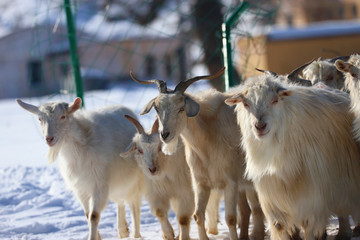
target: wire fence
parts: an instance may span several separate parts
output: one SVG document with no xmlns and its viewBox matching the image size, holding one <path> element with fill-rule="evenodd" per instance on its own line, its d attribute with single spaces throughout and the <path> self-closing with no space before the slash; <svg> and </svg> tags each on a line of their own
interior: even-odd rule
<svg viewBox="0 0 360 240">
<path fill-rule="evenodd" d="M 222 48 L 222 34 L 221 26 L 239 5 L 240 1 L 230 0 L 150 0 L 146 1 L 134 0 L 100 0 L 96 1 L 82 0 L 71 0 L 70 4 L 73 16 L 77 42 L 77 51 L 86 104 L 87 109 L 98 104 L 86 98 L 97 95 L 94 91 L 107 89 L 108 100 L 103 94 L 97 102 L 104 104 L 120 103 L 137 102 L 136 108 L 140 108 L 143 103 L 142 99 L 147 100 L 147 91 L 153 91 L 156 86 L 139 86 L 130 79 L 129 72 L 133 71 L 136 77 L 143 79 L 161 79 L 167 81 L 171 88 L 178 82 L 190 77 L 215 73 L 224 66 Z M 0 5 L 2 12 L 1 20 L 8 18 L 12 21 L 12 32 L 0 38 L 0 48 L 2 52 L 0 70 L 3 79 L 11 79 L 11 81 L 1 80 L 0 98 L 45 96 L 43 100 L 61 99 L 67 101 L 72 101 L 76 94 L 71 60 L 64 0 L 30 0 L 25 3 L 19 0 L 4 1 Z M 264 20 L 275 16 L 276 9 L 269 11 L 264 9 L 261 0 L 250 0 L 250 6 L 235 23 L 231 35 L 232 40 L 231 51 L 234 61 L 235 69 L 238 69 L 239 59 L 243 60 L 248 54 L 237 50 L 235 43 L 239 37 L 251 38 L 255 31 L 262 31 L 269 22 Z M 212 82 L 202 81 L 187 90 L 193 92 L 212 87 L 223 90 L 223 83 L 218 79 Z M 237 71 L 235 75 L 235 84 L 240 82 L 241 77 Z M 116 92 L 120 95 L 116 99 L 112 97 L 112 92 Z M 140 88 L 141 95 L 136 95 L 134 90 Z M 119 94 L 120 89 L 126 94 Z M 155 93 L 148 97 L 154 97 Z"/>
</svg>

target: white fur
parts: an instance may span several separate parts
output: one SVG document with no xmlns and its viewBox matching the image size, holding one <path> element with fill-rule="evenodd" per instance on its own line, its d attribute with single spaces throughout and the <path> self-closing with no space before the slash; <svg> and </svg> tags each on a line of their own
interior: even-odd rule
<svg viewBox="0 0 360 240">
<path fill-rule="evenodd" d="M 98 229 L 97 230 L 101 212 L 106 206 L 109 199 L 118 204 L 118 228 L 119 238 L 128 237 L 129 233 L 125 217 L 124 201 L 129 203 L 132 211 L 133 237 L 140 237 L 140 209 L 141 199 L 145 189 L 143 176 L 135 161 L 128 160 L 118 156 L 131 141 L 131 138 L 135 132 L 130 123 L 123 118 L 124 114 L 133 115 L 132 111 L 122 106 L 114 106 L 100 109 L 92 112 L 83 110 L 75 111 L 81 106 L 81 99 L 76 99 L 73 104 L 63 103 L 46 103 L 38 107 L 30 105 L 18 100 L 19 105 L 37 115 L 41 121 L 42 132 L 45 138 L 54 138 L 48 142 L 50 147 L 48 154 L 49 161 L 53 162 L 58 158 L 60 171 L 67 185 L 74 193 L 82 205 L 89 222 L 89 239 L 101 239 Z"/>
<path fill-rule="evenodd" d="M 303 74 L 304 78 L 311 81 L 313 86 L 314 85 L 318 83 L 322 83 L 329 87 L 341 90 L 344 88 L 344 78 L 342 73 L 337 70 L 335 65 L 332 63 L 326 60 L 320 60 L 320 59 L 314 61 L 310 64 L 303 70 Z"/>
<path fill-rule="evenodd" d="M 349 110 L 349 99 L 347 94 L 339 91 L 330 91 L 323 89 L 294 86 L 284 86 L 270 76 L 264 75 L 246 82 L 233 97 L 226 100 L 229 104 L 237 104 L 236 108 L 238 123 L 243 134 L 241 141 L 246 154 L 246 175 L 253 180 L 271 232 L 271 239 L 289 239 L 289 235 L 295 227 L 302 227 L 305 231 L 305 239 L 314 239 L 321 236 L 331 214 L 346 216 L 351 214 L 355 217 L 359 216 L 360 211 L 357 205 L 360 200 L 360 177 L 358 173 L 360 169 L 360 154 L 359 147 L 352 137 L 351 124 L 353 117 Z M 265 126 L 261 128 L 255 127 L 260 125 Z"/>
</svg>

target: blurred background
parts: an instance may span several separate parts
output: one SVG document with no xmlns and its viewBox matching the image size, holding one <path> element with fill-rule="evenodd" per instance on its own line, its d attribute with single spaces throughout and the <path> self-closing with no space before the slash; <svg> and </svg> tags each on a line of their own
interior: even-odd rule
<svg viewBox="0 0 360 240">
<path fill-rule="evenodd" d="M 132 82 L 129 76 L 130 69 L 140 79 L 162 79 L 174 84 L 183 79 L 194 76 L 217 72 L 224 64 L 221 25 L 242 2 L 237 0 L 72 0 L 70 4 L 75 27 L 80 73 L 84 91 L 99 89 L 108 89 L 118 85 L 125 87 Z M 281 74 L 288 73 L 299 65 L 319 57 L 328 58 L 360 52 L 360 0 L 248 0 L 249 6 L 235 22 L 231 31 L 231 43 L 235 84 L 256 73 L 255 67 L 271 70 Z M 74 69 L 71 62 L 68 27 L 63 0 L 0 0 L 0 99 L 63 94 L 75 94 Z M 216 80 L 210 85 L 223 91 L 223 84 Z"/>
</svg>

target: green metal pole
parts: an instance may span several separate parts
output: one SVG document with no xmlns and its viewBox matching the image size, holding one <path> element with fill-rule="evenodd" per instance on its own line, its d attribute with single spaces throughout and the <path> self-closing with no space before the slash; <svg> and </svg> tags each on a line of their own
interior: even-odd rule
<svg viewBox="0 0 360 240">
<path fill-rule="evenodd" d="M 84 106 L 83 92 L 83 86 L 81 77 L 79 60 L 77 52 L 77 48 L 76 31 L 75 27 L 72 13 L 71 9 L 70 0 L 64 0 L 64 7 L 66 15 L 67 25 L 67 30 L 70 49 L 71 62 L 73 70 L 74 77 L 77 97 L 81 97 L 83 106 Z"/>
<path fill-rule="evenodd" d="M 249 4 L 248 2 L 244 1 L 234 10 L 234 11 L 230 16 L 222 25 L 222 36 L 223 48 L 224 64 L 226 68 L 226 73 L 224 77 L 225 81 L 224 82 L 224 90 L 227 91 L 230 87 L 234 86 L 233 65 L 232 55 L 231 36 L 231 29 L 236 20 L 237 20 L 244 11 L 248 8 Z"/>
</svg>

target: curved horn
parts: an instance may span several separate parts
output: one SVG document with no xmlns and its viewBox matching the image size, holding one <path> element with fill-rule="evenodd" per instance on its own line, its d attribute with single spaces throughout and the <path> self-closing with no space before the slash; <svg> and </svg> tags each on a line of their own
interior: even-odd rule
<svg viewBox="0 0 360 240">
<path fill-rule="evenodd" d="M 308 80 L 296 77 L 296 79 L 292 79 L 291 81 L 295 83 L 299 84 L 303 86 L 312 86 L 312 82 Z"/>
<path fill-rule="evenodd" d="M 312 60 L 308 62 L 292 71 L 289 75 L 288 73 L 288 79 L 292 81 L 295 81 L 296 79 L 296 77 L 302 70 L 313 62 L 313 60 Z"/>
<path fill-rule="evenodd" d="M 335 63 L 336 60 L 341 60 L 345 62 L 347 62 L 349 60 L 350 56 L 339 56 L 335 58 L 329 60 L 329 62 L 334 63 Z"/>
<path fill-rule="evenodd" d="M 225 69 L 225 67 L 224 66 L 221 70 L 216 73 L 212 75 L 198 76 L 190 79 L 184 80 L 177 84 L 177 85 L 175 88 L 174 92 L 180 92 L 184 93 L 188 86 L 189 86 L 193 83 L 199 80 L 204 79 L 214 79 L 222 75 Z"/>
<path fill-rule="evenodd" d="M 264 70 L 257 68 L 255 68 L 256 70 L 266 74 L 270 74 L 272 76 L 277 77 L 278 75 L 278 74 L 272 71 L 268 70 Z"/>
<path fill-rule="evenodd" d="M 156 84 L 160 93 L 165 93 L 169 92 L 167 90 L 166 82 L 165 82 L 161 80 L 154 79 L 145 81 L 143 81 L 136 79 L 132 72 L 133 71 L 130 71 L 130 75 L 133 80 L 138 83 L 146 85 L 152 84 Z"/>
<path fill-rule="evenodd" d="M 145 132 L 143 126 L 134 118 L 128 115 L 124 115 L 125 118 L 133 124 L 139 134 L 144 134 Z"/>
</svg>

